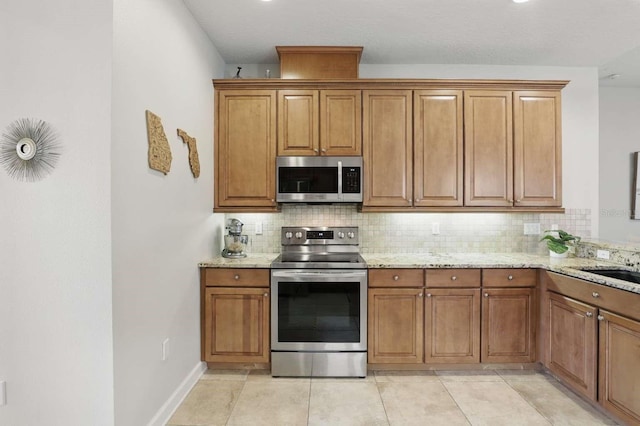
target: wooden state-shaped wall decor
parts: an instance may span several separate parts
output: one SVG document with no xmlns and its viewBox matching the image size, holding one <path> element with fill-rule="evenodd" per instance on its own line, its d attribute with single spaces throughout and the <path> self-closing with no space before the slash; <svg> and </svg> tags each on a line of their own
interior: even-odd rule
<svg viewBox="0 0 640 426">
<path fill-rule="evenodd" d="M 149 147 L 148 154 L 150 168 L 162 172 L 166 175 L 170 170 L 172 159 L 171 149 L 162 125 L 161 118 L 150 111 L 146 109 L 146 117 Z"/>
<path fill-rule="evenodd" d="M 196 142 L 195 138 L 191 137 L 183 130 L 177 129 L 178 136 L 182 138 L 183 142 L 187 144 L 189 151 L 189 163 L 194 177 L 198 178 L 200 174 L 200 168 L 199 159 Z"/>
</svg>

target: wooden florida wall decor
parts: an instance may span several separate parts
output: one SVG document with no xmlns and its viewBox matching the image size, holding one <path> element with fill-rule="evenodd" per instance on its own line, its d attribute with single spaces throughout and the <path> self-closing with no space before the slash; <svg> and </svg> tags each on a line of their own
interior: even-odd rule
<svg viewBox="0 0 640 426">
<path fill-rule="evenodd" d="M 146 109 L 146 117 L 148 137 L 149 148 L 148 152 L 149 166 L 152 169 L 160 171 L 166 175 L 170 170 L 172 159 L 171 150 L 165 133 L 162 125 L 161 118 L 150 111 Z"/>
<path fill-rule="evenodd" d="M 184 143 L 188 144 L 189 154 L 189 163 L 194 177 L 198 178 L 200 174 L 200 168 L 199 159 L 196 142 L 195 138 L 191 137 L 183 130 L 177 129 L 178 136 L 182 138 Z"/>
</svg>

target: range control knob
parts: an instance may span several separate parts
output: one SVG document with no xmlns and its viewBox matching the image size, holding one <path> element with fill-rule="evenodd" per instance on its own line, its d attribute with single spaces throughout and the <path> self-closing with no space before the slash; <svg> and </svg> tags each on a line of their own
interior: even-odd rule
<svg viewBox="0 0 640 426">
<path fill-rule="evenodd" d="M 344 239 L 345 237 L 345 236 L 344 232 L 341 232 L 341 231 L 337 233 L 338 238 L 340 239 Z"/>
<path fill-rule="evenodd" d="M 351 239 L 355 238 L 355 233 L 353 232 L 348 232 L 347 235 L 349 239 Z"/>
<path fill-rule="evenodd" d="M 291 239 L 293 235 L 292 232 L 286 232 L 285 234 L 285 238 L 287 239 Z"/>
<path fill-rule="evenodd" d="M 303 235 L 302 232 L 299 231 L 295 233 L 295 237 L 298 239 L 301 239 Z"/>
</svg>

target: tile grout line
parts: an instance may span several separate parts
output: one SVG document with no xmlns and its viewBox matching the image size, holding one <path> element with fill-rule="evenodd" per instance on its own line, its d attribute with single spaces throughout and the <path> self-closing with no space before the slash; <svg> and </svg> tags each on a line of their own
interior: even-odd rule
<svg viewBox="0 0 640 426">
<path fill-rule="evenodd" d="M 467 421 L 469 425 L 473 425 L 473 424 L 465 412 L 460 406 L 458 402 L 455 398 L 451 393 L 445 383 L 438 374 L 434 372 L 435 376 L 439 379 L 438 380 L 445 390 L 450 397 L 463 415 Z"/>
<path fill-rule="evenodd" d="M 378 381 L 374 371 L 374 382 L 384 411 L 387 422 L 388 425 L 391 426 L 391 422 L 388 415 L 387 410 L 387 408 L 381 394 Z"/>
<path fill-rule="evenodd" d="M 515 392 L 516 392 L 521 399 L 522 399 L 537 412 L 551 425 L 553 425 L 553 424 L 552 420 L 545 415 L 526 398 L 506 380 L 504 380 L 507 385 Z"/>
<path fill-rule="evenodd" d="M 307 416 L 307 426 L 309 426 L 310 420 L 310 415 L 311 401 L 312 383 L 313 382 L 312 378 L 310 378 L 309 383 L 309 395 L 308 399 Z"/>
<path fill-rule="evenodd" d="M 230 411 L 226 421 L 225 422 L 225 426 L 228 426 L 229 420 L 230 420 L 240 398 L 245 388 L 249 374 L 249 372 L 245 377 L 243 381 L 243 385 L 241 390 L 240 390 L 231 410 Z"/>
</svg>

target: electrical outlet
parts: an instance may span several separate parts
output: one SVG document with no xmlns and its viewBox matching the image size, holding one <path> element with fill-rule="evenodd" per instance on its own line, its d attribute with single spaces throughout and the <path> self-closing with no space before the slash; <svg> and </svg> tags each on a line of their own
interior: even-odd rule
<svg viewBox="0 0 640 426">
<path fill-rule="evenodd" d="M 540 223 L 524 223 L 524 235 L 539 235 L 541 231 L 540 230 Z"/>
<path fill-rule="evenodd" d="M 440 224 L 436 222 L 432 223 L 432 233 L 433 235 L 437 235 L 440 234 Z"/>
<path fill-rule="evenodd" d="M 6 386 L 6 382 L 4 381 L 0 381 L 0 406 L 5 406 L 7 403 Z"/>
<path fill-rule="evenodd" d="M 597 250 L 596 256 L 598 257 L 596 258 L 608 260 L 610 259 L 610 252 L 607 250 Z"/>
<path fill-rule="evenodd" d="M 166 338 L 162 343 L 162 361 L 166 361 L 168 359 L 169 355 L 169 338 Z"/>
<path fill-rule="evenodd" d="M 259 221 L 255 223 L 255 234 L 258 235 L 262 235 L 263 233 L 263 226 L 262 222 Z"/>
</svg>

